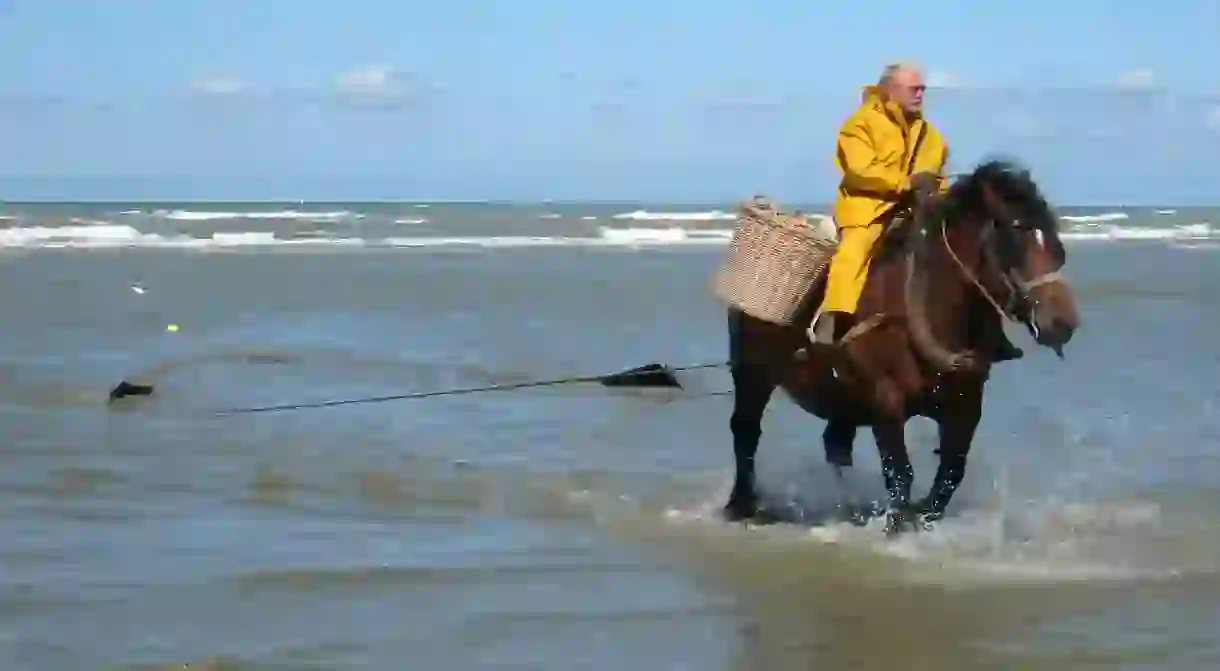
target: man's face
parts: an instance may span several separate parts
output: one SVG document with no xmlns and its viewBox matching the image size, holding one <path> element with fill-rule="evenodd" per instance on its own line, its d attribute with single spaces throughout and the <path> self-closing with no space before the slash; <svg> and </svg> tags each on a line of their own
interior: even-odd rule
<svg viewBox="0 0 1220 671">
<path fill-rule="evenodd" d="M 922 112 L 924 95 L 926 88 L 921 73 L 915 71 L 903 70 L 895 73 L 891 78 L 888 86 L 887 95 L 895 103 L 906 113 L 910 115 L 915 115 Z"/>
</svg>

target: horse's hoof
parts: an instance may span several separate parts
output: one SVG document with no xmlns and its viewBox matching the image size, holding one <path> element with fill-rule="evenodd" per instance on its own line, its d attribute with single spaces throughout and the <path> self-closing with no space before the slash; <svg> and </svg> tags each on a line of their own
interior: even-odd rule
<svg viewBox="0 0 1220 671">
<path fill-rule="evenodd" d="M 925 527 L 933 523 L 939 522 L 944 516 L 944 510 L 932 504 L 925 499 L 914 506 L 917 519 L 924 524 Z"/>
<path fill-rule="evenodd" d="M 919 530 L 921 526 L 920 521 L 920 517 L 913 506 L 906 505 L 900 508 L 889 509 L 886 513 L 886 517 L 885 534 L 891 538 L 905 532 Z"/>
<path fill-rule="evenodd" d="M 874 517 L 866 511 L 852 506 L 852 508 L 844 510 L 844 521 L 856 527 L 862 528 L 868 526 L 869 521 Z"/>
<path fill-rule="evenodd" d="M 932 515 L 921 514 L 916 517 L 913 523 L 913 527 L 916 531 L 925 532 L 931 532 L 935 530 L 935 525 L 939 518 L 934 518 Z"/>
<path fill-rule="evenodd" d="M 862 528 L 867 526 L 869 522 L 877 516 L 876 511 L 869 508 L 850 501 L 844 501 L 836 506 L 834 513 L 830 516 L 829 521 L 836 523 L 845 523 L 857 527 Z"/>
<path fill-rule="evenodd" d="M 914 516 L 923 526 L 932 525 L 944 519 L 944 512 L 933 510 L 920 510 L 918 515 Z"/>
<path fill-rule="evenodd" d="M 753 519 L 758 516 L 759 510 L 757 499 L 746 497 L 732 497 L 725 505 L 722 509 L 722 516 L 726 522 L 744 522 Z"/>
<path fill-rule="evenodd" d="M 913 524 L 914 528 L 918 531 L 930 532 L 934 530 L 936 525 L 943 517 L 943 512 L 933 511 L 921 511 L 914 517 Z"/>
</svg>

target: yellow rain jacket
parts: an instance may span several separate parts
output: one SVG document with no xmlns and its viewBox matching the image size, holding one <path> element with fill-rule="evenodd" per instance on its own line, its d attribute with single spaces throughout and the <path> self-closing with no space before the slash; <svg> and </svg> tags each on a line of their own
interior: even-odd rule
<svg viewBox="0 0 1220 671">
<path fill-rule="evenodd" d="M 822 308 L 826 312 L 854 313 L 868 273 L 868 252 L 884 230 L 884 217 L 910 189 L 910 175 L 926 171 L 941 174 L 940 187 L 943 192 L 947 187 L 944 172 L 948 151 L 944 138 L 932 124 L 921 118 L 909 122 L 895 103 L 883 102 L 876 85 L 864 88 L 863 103 L 840 128 L 836 145 L 836 162 L 843 176 L 838 189 L 833 215 L 839 231 L 839 245 L 830 264 L 826 298 Z"/>
</svg>

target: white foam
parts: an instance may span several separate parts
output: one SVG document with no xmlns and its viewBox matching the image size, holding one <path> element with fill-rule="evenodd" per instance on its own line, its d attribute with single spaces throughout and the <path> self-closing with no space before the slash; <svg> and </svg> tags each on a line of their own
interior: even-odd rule
<svg viewBox="0 0 1220 671">
<path fill-rule="evenodd" d="M 127 225 L 76 225 L 57 227 L 16 227 L 0 229 L 0 246 L 9 247 L 32 247 L 49 246 L 76 241 L 92 241 L 100 243 L 134 243 L 149 236 Z"/>
<path fill-rule="evenodd" d="M 732 230 L 699 230 L 693 231 L 680 228 L 652 229 L 613 229 L 602 226 L 599 237 L 540 236 L 480 236 L 458 237 L 390 237 L 376 243 L 396 247 L 455 247 L 511 248 L 528 247 L 622 247 L 719 246 L 727 243 L 732 234 Z"/>
<path fill-rule="evenodd" d="M 257 246 L 295 245 L 363 245 L 365 241 L 358 238 L 316 238 L 280 239 L 270 232 L 217 232 L 206 238 L 182 235 L 168 236 L 141 232 L 131 226 L 110 224 L 110 225 L 14 228 L 0 229 L 0 247 L 104 249 L 120 247 L 135 248 L 192 248 L 196 249 Z"/>
<path fill-rule="evenodd" d="M 89 219 L 78 217 L 73 217 L 69 219 L 69 223 L 79 226 L 105 226 L 110 225 L 110 222 L 103 220 Z"/>
<path fill-rule="evenodd" d="M 885 520 L 877 517 L 861 528 L 846 522 L 804 529 L 795 525 L 749 528 L 779 542 L 794 543 L 808 542 L 866 552 L 898 561 L 904 581 L 964 587 L 974 584 L 1040 584 L 1171 578 L 1186 574 L 1213 573 L 1220 568 L 1220 563 L 1205 542 L 1182 548 L 1164 541 L 1173 521 L 1165 519 L 1159 507 L 1146 503 L 1073 503 L 1049 501 L 964 511 L 935 524 L 931 532 L 910 532 L 891 539 L 884 532 Z M 674 526 L 726 532 L 738 527 L 723 523 L 717 506 L 705 501 L 686 508 L 665 510 L 662 522 Z M 737 543 L 731 536 L 724 542 Z"/>
<path fill-rule="evenodd" d="M 153 215 L 167 219 L 179 221 L 249 220 L 294 220 L 335 221 L 356 218 L 363 218 L 363 215 L 344 210 L 336 211 L 321 211 L 315 212 L 291 210 L 267 211 L 214 211 L 174 210 L 170 211 L 158 210 Z"/>
<path fill-rule="evenodd" d="M 146 233 L 128 225 L 108 223 L 93 223 L 62 226 L 0 227 L 0 248 L 56 248 L 103 249 L 115 247 L 197 249 L 244 247 L 274 248 L 281 246 L 323 248 L 328 247 L 447 248 L 451 247 L 480 248 L 578 247 L 609 248 L 711 247 L 728 245 L 734 229 L 679 226 L 598 227 L 596 235 L 570 236 L 540 235 L 480 236 L 410 236 L 337 238 L 320 231 L 312 231 L 309 237 L 280 237 L 271 231 L 239 231 L 217 232 L 208 237 Z M 1061 234 L 1065 240 L 1086 243 L 1134 241 L 1163 241 L 1176 245 L 1220 241 L 1220 230 L 1206 222 L 1170 227 L 1137 227 L 1092 222 L 1070 226 Z M 400 219 L 396 223 L 407 225 L 425 223 L 424 218 Z M 816 224 L 828 230 L 834 226 L 829 218 L 819 217 Z"/>
<path fill-rule="evenodd" d="M 239 232 L 231 233 L 220 232 L 212 234 L 212 242 L 219 246 L 237 246 L 260 245 L 275 244 L 276 240 L 274 232 Z"/>
<path fill-rule="evenodd" d="M 651 212 L 644 210 L 635 210 L 635 211 L 617 214 L 612 217 L 617 220 L 652 221 L 660 220 L 677 221 L 706 221 L 729 220 L 735 219 L 736 215 L 717 210 L 693 212 Z"/>
<path fill-rule="evenodd" d="M 423 248 L 440 247 L 471 247 L 494 248 L 540 247 L 565 246 L 579 246 L 582 239 L 551 236 L 481 236 L 459 237 L 424 237 L 392 237 L 383 239 L 378 243 L 393 247 Z"/>
<path fill-rule="evenodd" d="M 875 519 L 863 528 L 845 523 L 810 529 L 809 537 L 820 542 L 863 548 L 908 563 L 907 578 L 918 581 L 961 584 L 965 582 L 1050 583 L 1166 577 L 1180 574 L 1180 567 L 1139 561 L 1140 545 L 1152 541 L 1151 534 L 1144 535 L 1137 527 L 1148 525 L 1146 508 L 1137 515 L 1129 515 L 1122 510 L 1113 510 L 1112 515 L 1123 523 L 1106 530 L 1111 545 L 1115 542 L 1114 533 L 1128 533 L 1131 555 L 1117 555 L 1109 552 L 1091 537 L 1102 524 L 1100 520 L 1076 522 L 1069 534 L 1053 528 L 1056 509 L 1043 509 L 1035 511 L 974 510 L 965 512 L 936 524 L 931 533 L 906 533 L 892 539 L 884 535 L 884 519 Z M 1158 520 L 1153 510 L 1152 525 Z"/>
<path fill-rule="evenodd" d="M 1128 240 L 1132 241 L 1163 240 L 1168 241 L 1201 240 L 1220 238 L 1220 230 L 1214 229 L 1208 221 L 1199 223 L 1177 226 L 1170 228 L 1134 227 L 1099 224 L 1077 225 L 1061 233 L 1061 237 L 1065 240 L 1090 241 L 1119 241 Z"/>
<path fill-rule="evenodd" d="M 1101 223 L 1117 221 L 1121 221 L 1129 219 L 1129 215 L 1122 212 L 1113 212 L 1111 213 L 1103 213 L 1092 215 L 1063 215 L 1058 218 L 1062 221 L 1072 223 Z"/>
<path fill-rule="evenodd" d="M 617 229 L 602 227 L 599 230 L 602 238 L 609 242 L 615 242 L 623 244 L 646 244 L 650 243 L 675 244 L 687 241 L 690 237 L 687 231 L 679 227 L 665 228 Z"/>
</svg>

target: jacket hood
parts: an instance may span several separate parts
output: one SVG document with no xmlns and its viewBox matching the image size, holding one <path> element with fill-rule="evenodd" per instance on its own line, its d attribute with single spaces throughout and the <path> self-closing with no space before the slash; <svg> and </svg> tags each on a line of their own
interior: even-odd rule
<svg viewBox="0 0 1220 671">
<path fill-rule="evenodd" d="M 861 105 L 875 105 L 896 120 L 901 120 L 899 123 L 906 124 L 906 116 L 899 106 L 891 101 L 885 99 L 880 88 L 877 84 L 871 84 L 862 87 L 861 100 Z M 924 115 L 918 114 L 914 118 L 922 119 Z"/>
</svg>

